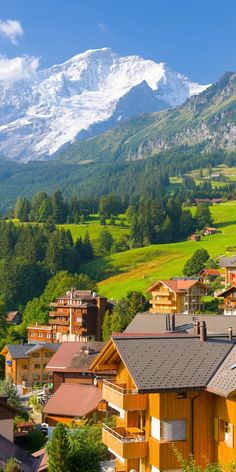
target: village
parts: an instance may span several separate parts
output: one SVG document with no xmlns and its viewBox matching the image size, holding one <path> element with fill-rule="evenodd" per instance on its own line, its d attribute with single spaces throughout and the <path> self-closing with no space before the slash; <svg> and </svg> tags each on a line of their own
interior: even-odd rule
<svg viewBox="0 0 236 472">
<path fill-rule="evenodd" d="M 204 466 L 205 460 L 227 464 L 236 459 L 236 446 L 234 440 L 236 378 L 235 374 L 236 356 L 236 256 L 220 257 L 218 269 L 204 267 L 195 278 L 182 277 L 156 281 L 147 291 L 149 298 L 149 310 L 144 313 L 137 313 L 123 333 L 113 333 L 107 344 L 102 339 L 102 326 L 105 313 L 112 313 L 114 303 L 92 291 L 72 289 L 50 303 L 49 325 L 34 324 L 27 327 L 28 341 L 20 344 L 6 344 L 1 353 L 5 360 L 5 378 L 15 385 L 23 406 L 29 414 L 27 422 L 20 418 L 16 421 L 18 410 L 8 404 L 7 395 L 1 394 L 0 405 L 0 464 L 4 465 L 10 457 L 15 457 L 25 471 L 47 471 L 47 453 L 45 447 L 29 455 L 23 448 L 28 435 L 37 429 L 50 438 L 55 427 L 60 423 L 70 427 L 86 420 L 94 424 L 102 424 L 102 440 L 108 449 L 108 460 L 101 466 L 101 470 L 125 472 L 136 471 L 148 471 L 152 472 L 179 468 L 177 457 L 169 448 L 172 443 L 185 456 L 192 452 L 200 465 Z M 219 301 L 219 310 L 217 314 L 204 313 L 204 297 L 217 279 L 221 288 L 214 293 Z M 17 324 L 21 321 L 17 312 L 9 312 L 7 322 Z M 105 423 L 106 418 L 114 419 L 112 426 Z"/>
</svg>

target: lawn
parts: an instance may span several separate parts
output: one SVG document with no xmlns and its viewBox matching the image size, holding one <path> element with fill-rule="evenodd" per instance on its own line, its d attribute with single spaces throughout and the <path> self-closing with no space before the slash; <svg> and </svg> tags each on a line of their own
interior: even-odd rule
<svg viewBox="0 0 236 472">
<path fill-rule="evenodd" d="M 182 275 L 182 269 L 187 259 L 189 259 L 196 249 L 205 248 L 209 253 L 211 257 L 215 257 L 225 254 L 228 248 L 232 247 L 236 247 L 236 202 L 228 202 L 210 207 L 214 220 L 214 224 L 222 232 L 211 236 L 204 236 L 200 242 L 186 241 L 176 243 L 152 245 L 147 247 L 115 254 L 92 262 L 86 266 L 86 271 L 91 274 L 95 274 L 100 278 L 99 287 L 99 293 L 115 300 L 125 296 L 128 291 L 133 290 L 140 290 L 144 292 L 154 281 L 160 278 L 168 278 L 174 276 Z"/>
</svg>

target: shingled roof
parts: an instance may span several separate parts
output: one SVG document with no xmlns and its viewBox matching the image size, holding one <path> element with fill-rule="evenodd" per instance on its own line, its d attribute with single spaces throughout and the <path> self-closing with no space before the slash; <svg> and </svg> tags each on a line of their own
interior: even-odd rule
<svg viewBox="0 0 236 472">
<path fill-rule="evenodd" d="M 49 361 L 47 365 L 46 369 L 51 371 L 84 372 L 88 372 L 91 364 L 97 355 L 102 349 L 106 344 L 103 342 L 63 342 L 58 350 Z M 85 348 L 88 347 L 90 351 L 89 356 L 85 353 L 83 348 Z"/>
<path fill-rule="evenodd" d="M 9 351 L 12 358 L 15 359 L 25 358 L 27 357 L 33 352 L 43 348 L 48 350 L 55 351 L 59 348 L 61 344 L 59 343 L 38 343 L 36 344 L 7 344 L 6 346 Z"/>
<path fill-rule="evenodd" d="M 9 459 L 13 457 L 21 463 L 22 469 L 25 472 L 34 472 L 38 471 L 38 467 L 40 462 L 38 458 L 36 458 L 29 454 L 24 450 L 1 435 L 0 436 L 0 466 L 1 468 L 5 467 L 6 463 Z"/>
<path fill-rule="evenodd" d="M 175 324 L 176 332 L 183 332 L 187 331 L 189 334 L 193 334 L 194 330 L 194 321 L 205 321 L 206 323 L 208 335 L 218 334 L 227 335 L 229 327 L 232 327 L 233 332 L 236 336 L 236 316 L 213 315 L 182 315 L 176 314 L 175 319 Z M 166 315 L 164 314 L 146 312 L 144 313 L 138 313 L 133 319 L 126 329 L 124 333 L 162 333 L 166 332 Z"/>
<path fill-rule="evenodd" d="M 93 385 L 72 384 L 68 383 L 64 383 L 60 385 L 60 386 L 45 405 L 43 412 L 49 415 L 56 415 L 68 417 L 82 417 L 96 410 L 99 402 L 102 398 L 102 390 Z"/>
<path fill-rule="evenodd" d="M 208 385 L 207 390 L 216 394 L 226 397 L 230 396 L 235 393 L 236 389 L 236 345 L 235 345 L 220 367 L 212 378 Z"/>
<path fill-rule="evenodd" d="M 118 335 L 113 337 L 114 343 L 120 356 L 127 368 L 139 392 L 143 393 L 146 392 L 177 391 L 184 389 L 201 389 L 207 386 L 207 385 L 234 345 L 228 341 L 218 340 L 208 340 L 202 343 L 198 337 L 192 337 L 188 336 L 164 337 L 143 336 L 142 338 L 133 336 L 127 337 L 123 337 Z"/>
</svg>

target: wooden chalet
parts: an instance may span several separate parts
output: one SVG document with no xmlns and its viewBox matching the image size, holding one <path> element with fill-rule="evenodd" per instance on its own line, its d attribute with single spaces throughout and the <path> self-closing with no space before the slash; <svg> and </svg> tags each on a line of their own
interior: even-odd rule
<svg viewBox="0 0 236 472">
<path fill-rule="evenodd" d="M 203 230 L 203 234 L 206 235 L 211 235 L 216 234 L 220 232 L 217 228 L 211 227 L 205 227 Z"/>
<path fill-rule="evenodd" d="M 236 255 L 229 257 L 221 257 L 220 260 L 220 267 L 224 268 L 224 272 L 225 272 L 224 276 L 225 280 L 225 285 L 226 287 L 230 285 L 236 285 Z"/>
<path fill-rule="evenodd" d="M 165 313 L 192 314 L 196 312 L 204 312 L 204 305 L 201 298 L 206 294 L 207 290 L 206 286 L 199 281 L 199 279 L 172 279 L 170 280 L 161 280 L 153 284 L 147 291 L 152 297 L 150 301 L 151 307 L 149 312 L 156 313 Z"/>
<path fill-rule="evenodd" d="M 193 233 L 188 236 L 188 240 L 195 241 L 196 241 L 196 242 L 201 240 L 201 235 L 199 234 Z"/>
<path fill-rule="evenodd" d="M 57 298 L 56 301 L 50 304 L 51 311 L 49 313 L 49 325 L 36 325 L 28 327 L 28 342 L 40 342 L 44 341 L 48 342 L 79 341 L 87 342 L 92 341 L 100 341 L 102 338 L 102 325 L 106 309 L 111 311 L 112 306 L 105 297 L 102 297 L 95 293 L 88 290 L 78 290 L 72 289 L 72 290 Z"/>
<path fill-rule="evenodd" d="M 216 278 L 220 277 L 221 274 L 220 273 L 217 269 L 212 269 L 205 268 L 201 270 L 198 275 L 201 282 L 205 284 L 209 284 L 213 282 Z"/>
<path fill-rule="evenodd" d="M 236 355 L 236 340 L 229 337 L 219 339 L 207 336 L 205 323 L 201 322 L 199 335 L 193 335 L 174 333 L 170 335 L 134 333 L 115 334 L 97 357 L 91 367 L 94 372 L 116 369 L 116 381 L 104 381 L 102 395 L 109 405 L 117 411 L 116 427 L 103 426 L 102 439 L 104 443 L 116 458 L 116 471 L 123 472 L 137 471 L 142 472 L 179 471 L 181 467 L 171 446 L 175 446 L 186 458 L 192 453 L 197 464 L 205 468 L 207 461 L 220 464 L 224 467 L 236 461 L 236 379 L 235 375 Z M 155 319 L 159 318 L 152 315 L 147 315 Z"/>
<path fill-rule="evenodd" d="M 224 310 L 224 315 L 236 315 L 236 286 L 233 286 L 218 294 L 218 297 L 224 299 L 224 302 L 218 306 L 220 308 Z"/>
</svg>

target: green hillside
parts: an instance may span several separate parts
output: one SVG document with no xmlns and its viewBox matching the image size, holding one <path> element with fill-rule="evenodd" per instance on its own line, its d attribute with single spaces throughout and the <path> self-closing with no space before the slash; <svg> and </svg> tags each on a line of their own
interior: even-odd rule
<svg viewBox="0 0 236 472">
<path fill-rule="evenodd" d="M 216 257 L 225 254 L 228 249 L 235 248 L 236 253 L 236 202 L 228 202 L 220 205 L 211 207 L 211 211 L 214 218 L 214 224 L 222 232 L 211 236 L 204 236 L 200 242 L 187 241 L 168 244 L 159 244 L 115 254 L 105 258 L 94 261 L 86 266 L 88 273 L 95 274 L 100 277 L 99 290 L 100 293 L 110 298 L 118 299 L 126 295 L 127 291 L 132 290 L 139 290 L 144 291 L 156 280 L 160 278 L 168 278 L 172 276 L 182 275 L 182 269 L 187 259 L 190 258 L 194 251 L 199 248 L 205 248 L 209 253 L 211 257 Z"/>
</svg>

